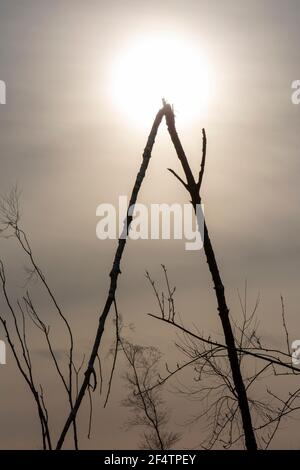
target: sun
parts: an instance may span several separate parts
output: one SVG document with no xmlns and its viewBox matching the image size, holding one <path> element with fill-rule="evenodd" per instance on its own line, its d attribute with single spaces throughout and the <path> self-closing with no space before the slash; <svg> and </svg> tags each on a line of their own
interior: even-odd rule
<svg viewBox="0 0 300 470">
<path fill-rule="evenodd" d="M 112 85 L 112 94 L 115 105 L 135 124 L 148 125 L 153 118 L 154 114 L 162 104 L 162 98 L 173 104 L 176 115 L 182 121 L 190 121 L 206 111 L 211 95 L 212 87 L 211 72 L 209 64 L 197 46 L 192 42 L 172 35 L 138 37 L 130 44 L 124 47 L 119 53 L 113 64 L 111 81 Z"/>
</svg>

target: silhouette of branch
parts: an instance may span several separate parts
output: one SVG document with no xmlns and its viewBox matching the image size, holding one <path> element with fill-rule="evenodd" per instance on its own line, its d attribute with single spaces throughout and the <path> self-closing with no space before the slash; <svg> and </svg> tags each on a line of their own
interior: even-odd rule
<svg viewBox="0 0 300 470">
<path fill-rule="evenodd" d="M 244 438 L 244 432 L 240 431 L 236 414 L 238 410 L 236 391 L 231 382 L 227 362 L 227 345 L 208 338 L 204 338 L 202 334 L 187 328 L 181 323 L 166 318 L 165 312 L 160 311 L 160 315 L 147 314 L 170 325 L 183 333 L 183 342 L 174 344 L 190 359 L 172 371 L 166 366 L 168 375 L 158 380 L 150 387 L 151 391 L 181 372 L 185 368 L 192 365 L 196 375 L 193 386 L 188 385 L 186 381 L 177 388 L 177 392 L 191 399 L 209 403 L 208 407 L 189 421 L 191 424 L 205 418 L 211 423 L 206 429 L 211 429 L 210 436 L 199 445 L 204 448 L 210 449 L 218 442 L 222 444 L 225 449 L 230 448 Z M 248 313 L 247 300 L 247 283 L 245 283 L 244 300 L 238 293 L 242 314 L 241 326 L 235 320 L 237 351 L 241 363 L 243 358 L 253 358 L 267 363 L 250 375 L 245 375 L 245 385 L 247 391 L 255 385 L 261 379 L 268 381 L 270 376 L 266 374 L 272 369 L 272 375 L 284 375 L 278 373 L 275 366 L 286 369 L 292 374 L 300 374 L 300 369 L 290 365 L 291 357 L 289 353 L 270 348 L 264 346 L 258 336 L 257 329 L 257 322 L 255 316 L 259 301 L 258 296 L 252 310 Z M 291 402 L 295 402 L 300 396 L 300 390 L 297 389 L 293 394 L 289 394 L 286 400 L 281 399 L 268 389 L 268 394 L 274 397 L 282 403 L 282 408 L 271 406 L 268 399 L 262 401 L 249 397 L 249 404 L 253 414 L 257 415 L 254 428 L 261 447 L 268 448 L 278 429 L 282 418 L 298 411 L 298 406 L 291 406 Z M 148 272 L 146 278 L 154 289 L 156 299 L 160 299 L 160 294 L 151 276 Z M 284 334 L 288 336 L 288 331 L 284 320 Z M 264 435 L 260 432 L 265 429 Z M 141 391 L 146 393 L 149 389 Z M 272 432 L 268 430 L 273 426 Z M 166 268 L 163 272 L 167 275 Z M 231 394 L 226 393 L 226 388 Z M 262 424 L 257 424 L 259 419 Z M 223 437 L 226 432 L 228 437 Z M 161 311 L 159 301 L 158 305 Z"/>
<path fill-rule="evenodd" d="M 128 426 L 143 426 L 150 429 L 149 433 L 144 433 L 140 448 L 155 450 L 157 449 L 164 450 L 168 449 L 176 443 L 180 438 L 180 434 L 168 431 L 166 428 L 169 416 L 169 412 L 166 408 L 159 392 L 151 386 L 151 382 L 154 380 L 157 373 L 157 365 L 160 358 L 160 353 L 156 348 L 150 347 L 144 347 L 130 343 L 130 342 L 120 338 L 121 347 L 130 367 L 130 371 L 124 375 L 129 391 L 127 398 L 123 401 L 123 405 L 131 409 L 133 413 L 133 418 L 128 421 Z"/>
<path fill-rule="evenodd" d="M 207 145 L 207 139 L 205 130 L 203 127 L 202 132 L 202 156 L 201 165 L 200 169 L 199 174 L 197 185 L 198 191 L 200 191 L 204 174 L 205 168 L 206 159 Z"/>
<path fill-rule="evenodd" d="M 184 187 L 186 190 L 188 186 L 187 185 L 182 179 L 179 175 L 177 175 L 175 171 L 169 168 L 168 167 L 168 171 L 170 171 L 180 182 Z"/>
<path fill-rule="evenodd" d="M 275 349 L 261 348 L 255 348 L 237 348 L 237 351 L 246 355 L 263 360 L 271 364 L 274 364 L 290 370 L 296 373 L 300 374 L 300 369 L 295 367 L 290 364 L 286 363 L 275 357 L 267 354 L 268 353 L 276 353 L 284 355 L 289 357 L 287 354 Z M 197 334 L 177 323 L 150 313 L 148 313 L 149 316 L 169 324 L 187 334 L 204 343 L 220 348 L 224 350 L 228 350 L 228 346 L 224 344 L 203 337 Z M 256 349 L 260 351 L 265 351 L 266 354 L 262 354 L 254 351 Z"/>
<path fill-rule="evenodd" d="M 290 356 L 292 356 L 290 346 L 289 334 L 288 331 L 285 318 L 285 308 L 283 296 L 281 294 L 280 299 L 281 299 L 282 317 L 282 321 L 285 334 L 286 337 L 287 351 Z"/>
<path fill-rule="evenodd" d="M 206 258 L 212 278 L 214 288 L 221 322 L 227 347 L 232 376 L 238 399 L 239 407 L 242 419 L 245 437 L 246 446 L 248 450 L 257 450 L 257 445 L 253 428 L 252 422 L 246 390 L 241 371 L 233 333 L 229 315 L 229 311 L 226 300 L 224 286 L 220 274 L 213 247 L 210 238 L 206 222 L 204 219 L 204 237 L 203 244 Z M 198 207 L 201 203 L 200 190 L 204 172 L 206 153 L 206 135 L 203 131 L 203 148 L 202 165 L 200 170 L 198 183 L 196 183 L 180 140 L 175 125 L 175 117 L 172 109 L 170 105 L 164 102 L 164 110 L 167 127 L 179 160 L 181 164 L 186 177 L 187 185 L 187 190 L 191 197 L 191 202 L 196 213 Z"/>
<path fill-rule="evenodd" d="M 51 356 L 54 362 L 57 371 L 67 392 L 70 409 L 73 409 L 73 357 L 74 343 L 72 331 L 69 323 L 62 311 L 41 269 L 36 262 L 28 237 L 24 230 L 20 228 L 19 222 L 20 220 L 20 212 L 19 199 L 20 193 L 17 187 L 14 187 L 8 196 L 2 196 L 0 199 L 0 223 L 3 227 L 0 232 L 3 237 L 7 231 L 11 230 L 13 235 L 8 235 L 8 238 L 15 237 L 22 249 L 29 259 L 31 267 L 26 269 L 30 274 L 27 284 L 34 274 L 41 282 L 49 296 L 59 316 L 65 324 L 68 334 L 70 342 L 68 357 L 68 384 L 66 381 L 59 367 L 49 340 L 49 331 L 47 334 L 47 329 L 34 310 L 28 292 L 26 297 L 23 298 L 28 312 L 35 325 L 44 332 Z M 78 441 L 76 421 L 74 419 L 73 423 L 74 447 L 78 450 Z M 19 335 L 17 322 L 15 320 L 15 326 L 17 334 Z M 23 316 L 21 307 L 19 302 L 20 310 Z M 23 344 L 22 349 L 27 345 Z M 27 353 L 23 351 L 23 355 Z"/>
<path fill-rule="evenodd" d="M 97 354 L 97 358 L 99 371 L 100 381 L 99 393 L 100 395 L 102 394 L 103 378 L 102 371 L 101 360 L 99 354 Z"/>
<path fill-rule="evenodd" d="M 118 352 L 119 348 L 120 339 L 119 334 L 119 316 L 116 301 L 114 298 L 115 319 L 115 329 L 116 333 L 115 346 L 113 354 L 113 362 L 111 370 L 111 372 L 109 380 L 107 393 L 104 404 L 104 408 L 105 408 L 108 402 L 110 394 L 113 378 L 116 365 Z"/>
<path fill-rule="evenodd" d="M 128 235 L 133 216 L 129 214 L 129 208 L 135 205 L 151 156 L 152 149 L 154 144 L 158 129 L 161 123 L 165 111 L 161 109 L 156 116 L 143 153 L 143 158 L 132 192 L 123 231 L 123 238 L 119 239 L 117 248 L 113 262 L 112 269 L 110 273 L 110 285 L 108 295 L 102 312 L 99 318 L 99 323 L 91 353 L 87 368 L 85 374 L 83 382 L 73 408 L 68 416 L 60 436 L 58 440 L 56 448 L 61 449 L 70 426 L 76 417 L 80 406 L 86 391 L 89 385 L 92 374 L 95 374 L 94 364 L 97 357 L 100 344 L 102 339 L 105 323 L 115 297 L 117 286 L 118 277 L 121 272 L 120 267 L 121 261 L 126 243 L 126 235 Z"/>
<path fill-rule="evenodd" d="M 23 377 L 26 383 L 27 384 L 36 404 L 41 428 L 43 447 L 44 450 L 48 449 L 52 450 L 52 445 L 48 421 L 48 414 L 45 403 L 43 393 L 39 394 L 35 382 L 33 375 L 33 369 L 29 349 L 27 345 L 25 319 L 23 316 L 23 331 L 21 332 L 18 324 L 17 317 L 7 292 L 6 285 L 6 276 L 2 260 L 0 260 L 0 274 L 1 286 L 4 297 L 13 321 L 19 344 L 21 348 L 23 360 L 23 364 L 21 358 L 14 343 L 10 329 L 5 318 L 0 314 L 0 321 L 3 325 L 8 343 L 10 347 L 18 369 Z"/>
<path fill-rule="evenodd" d="M 88 439 L 90 439 L 91 435 L 92 425 L 93 407 L 92 396 L 91 391 L 91 387 L 89 384 L 88 390 L 89 402 L 90 408 L 89 415 L 88 432 Z"/>
<path fill-rule="evenodd" d="M 73 367 L 75 375 L 75 379 L 76 393 L 76 397 L 78 396 L 79 386 L 79 375 L 82 368 L 84 364 L 85 359 L 85 355 L 83 355 L 83 358 L 78 368 L 76 367 L 74 363 L 73 362 Z"/>
</svg>

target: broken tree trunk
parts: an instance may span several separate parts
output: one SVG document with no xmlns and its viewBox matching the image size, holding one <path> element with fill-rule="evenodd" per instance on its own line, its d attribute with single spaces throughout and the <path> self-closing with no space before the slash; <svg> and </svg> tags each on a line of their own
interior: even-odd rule
<svg viewBox="0 0 300 470">
<path fill-rule="evenodd" d="M 242 420 L 245 437 L 245 445 L 248 450 L 257 450 L 257 445 L 253 427 L 245 385 L 242 376 L 232 328 L 229 316 L 229 310 L 226 302 L 224 286 L 221 277 L 206 223 L 204 219 L 204 237 L 203 244 L 207 262 L 211 275 L 214 287 L 218 308 L 219 315 L 223 330 L 228 353 L 228 357 L 232 373 L 232 377 L 238 402 Z M 201 204 L 200 190 L 204 172 L 206 156 L 206 135 L 203 128 L 203 148 L 201 165 L 197 183 L 195 180 L 190 167 L 175 126 L 175 117 L 171 106 L 164 101 L 164 112 L 169 133 L 179 159 L 185 174 L 186 183 L 173 170 L 169 170 L 183 185 L 190 195 L 192 204 L 196 213 L 197 205 Z"/>
<path fill-rule="evenodd" d="M 75 404 L 67 419 L 58 441 L 56 449 L 58 450 L 62 448 L 66 435 L 72 423 L 76 417 L 83 398 L 90 384 L 92 377 L 95 383 L 92 388 L 96 389 L 96 374 L 94 368 L 95 361 L 97 357 L 99 348 L 104 330 L 105 322 L 115 298 L 118 277 L 121 272 L 120 265 L 125 246 L 127 241 L 125 237 L 119 239 L 118 244 L 113 263 L 112 269 L 110 273 L 110 285 L 108 294 L 104 308 L 99 318 L 99 323 L 94 343 L 88 365 L 84 375 L 84 380 L 79 391 Z M 164 114 L 163 107 L 156 116 L 143 153 L 143 159 L 132 191 L 124 227 L 123 234 L 126 229 L 126 235 L 130 229 L 133 216 L 129 214 L 129 208 L 134 206 L 137 200 L 138 195 L 147 170 L 156 136 Z"/>
</svg>

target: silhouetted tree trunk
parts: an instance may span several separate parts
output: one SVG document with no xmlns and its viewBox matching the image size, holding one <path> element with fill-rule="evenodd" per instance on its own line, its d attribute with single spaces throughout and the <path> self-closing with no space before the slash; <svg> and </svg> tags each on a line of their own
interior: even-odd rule
<svg viewBox="0 0 300 470">
<path fill-rule="evenodd" d="M 206 223 L 204 220 L 204 238 L 203 242 L 206 258 L 212 278 L 217 300 L 219 314 L 223 329 L 225 339 L 228 350 L 228 355 L 242 419 L 245 436 L 245 442 L 247 450 L 257 450 L 257 446 L 252 424 L 251 416 L 245 387 L 241 373 L 238 356 L 235 344 L 232 328 L 229 317 L 229 311 L 226 301 L 224 287 L 220 274 Z M 197 183 L 196 183 L 183 148 L 176 130 L 174 113 L 170 105 L 164 102 L 164 112 L 169 133 L 179 159 L 183 168 L 186 178 L 186 183 L 172 170 L 170 170 L 180 181 L 191 196 L 191 202 L 196 213 L 197 205 L 201 204 L 200 190 L 204 171 L 206 155 L 206 135 L 203 129 L 203 150 L 201 166 Z"/>
<path fill-rule="evenodd" d="M 99 319 L 99 323 L 94 343 L 83 383 L 81 387 L 76 401 L 72 410 L 69 415 L 57 444 L 57 449 L 61 449 L 65 438 L 71 424 L 75 419 L 83 398 L 87 390 L 90 385 L 91 377 L 95 378 L 94 389 L 96 386 L 96 374 L 94 368 L 94 364 L 98 354 L 98 351 L 102 337 L 107 316 L 115 299 L 115 295 L 117 287 L 117 282 L 120 272 L 120 265 L 126 242 L 126 237 L 119 239 L 118 246 L 116 251 L 110 276 L 110 284 L 109 291 L 105 305 Z M 163 108 L 157 113 L 143 153 L 143 160 L 132 191 L 123 232 L 123 234 L 125 229 L 128 234 L 133 217 L 128 213 L 130 207 L 134 206 L 137 200 L 138 194 L 145 176 L 146 172 L 151 156 L 152 149 L 154 144 L 158 129 L 164 114 Z"/>
</svg>

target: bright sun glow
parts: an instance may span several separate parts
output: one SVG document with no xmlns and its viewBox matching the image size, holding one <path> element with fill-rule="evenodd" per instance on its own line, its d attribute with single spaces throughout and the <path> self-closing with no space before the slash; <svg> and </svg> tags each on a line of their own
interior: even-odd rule
<svg viewBox="0 0 300 470">
<path fill-rule="evenodd" d="M 126 48 L 120 54 L 114 65 L 113 70 L 112 82 L 113 86 L 112 91 L 115 103 L 131 120 L 142 125 L 149 124 L 162 103 L 162 98 L 166 99 L 169 103 L 174 105 L 175 114 L 180 120 L 188 122 L 205 112 L 211 93 L 211 75 L 208 64 L 199 50 L 188 42 L 169 36 L 151 37 L 137 40 Z"/>
</svg>

